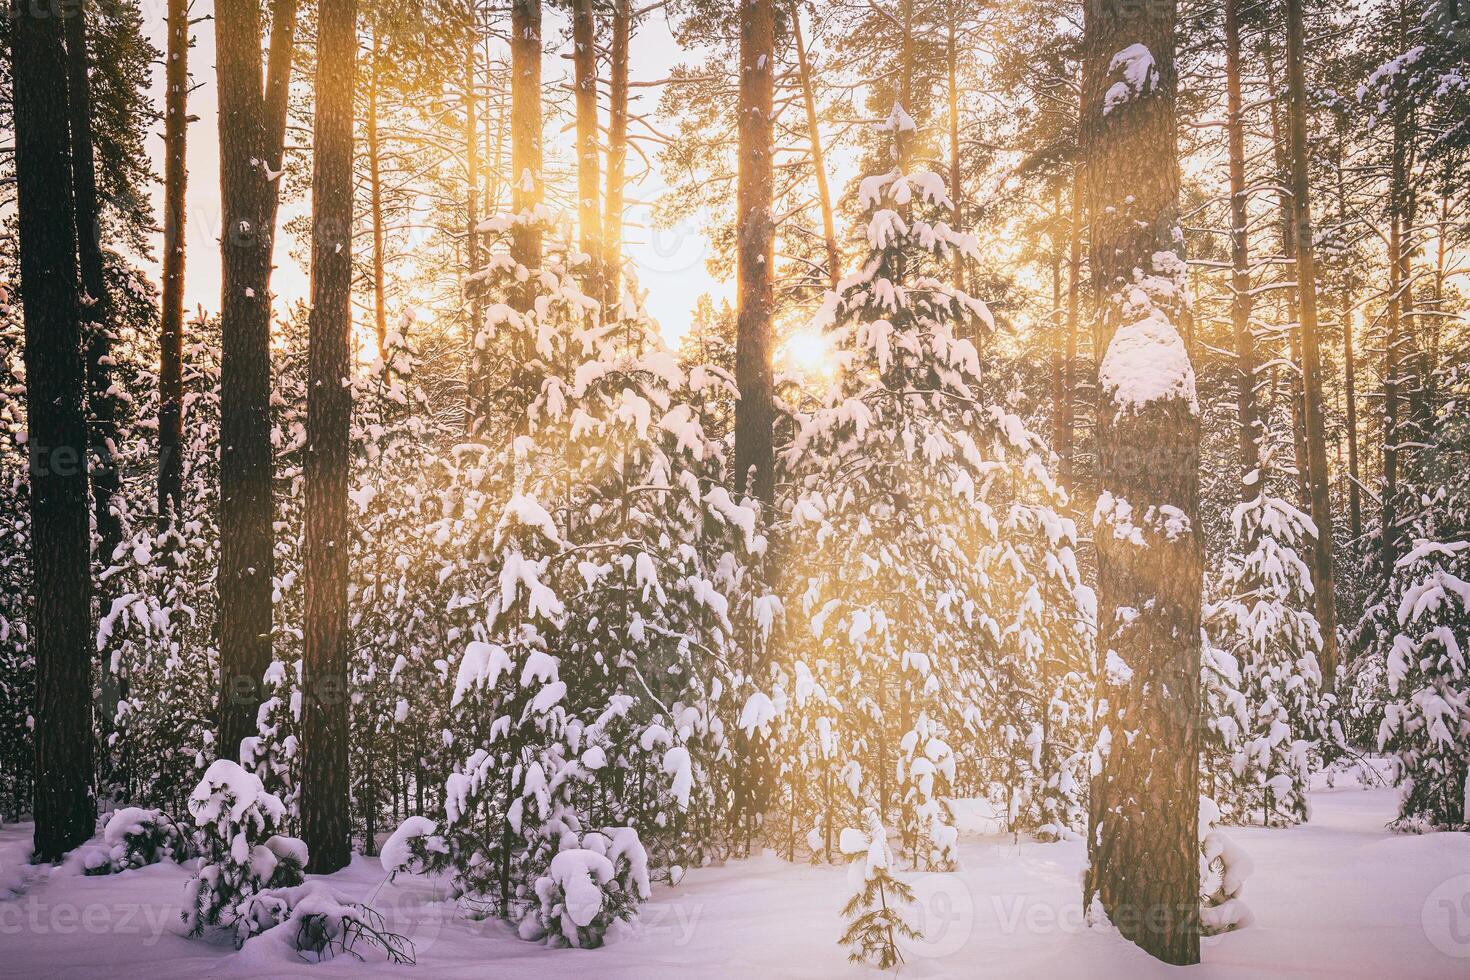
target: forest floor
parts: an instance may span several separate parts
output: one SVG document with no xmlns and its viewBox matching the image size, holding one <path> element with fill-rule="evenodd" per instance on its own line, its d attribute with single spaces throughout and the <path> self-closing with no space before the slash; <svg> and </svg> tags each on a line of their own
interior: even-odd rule
<svg viewBox="0 0 1470 980">
<path fill-rule="evenodd" d="M 227 936 L 187 939 L 180 921 L 180 904 L 189 872 L 184 866 L 157 865 L 104 877 L 83 877 L 73 864 L 41 869 L 25 864 L 32 827 L 23 823 L 0 828 L 0 977 L 318 977 L 366 972 L 439 977 L 804 977 L 863 976 L 877 971 L 848 964 L 836 940 L 844 928 L 838 912 L 846 894 L 844 869 L 789 864 L 772 854 L 691 872 L 678 887 L 658 886 L 637 922 L 616 928 L 603 950 L 556 950 L 521 942 L 503 922 L 469 920 L 446 895 L 444 882 L 403 876 L 388 883 L 376 858 L 360 857 L 330 880 L 346 896 L 367 900 L 416 945 L 417 967 L 388 965 L 372 952 L 309 964 L 265 934 L 236 952 Z M 1244 930 L 1206 940 L 1197 977 L 1470 977 L 1470 834 L 1393 835 L 1384 828 L 1396 808 L 1392 789 L 1360 786 L 1351 777 L 1313 792 L 1313 821 L 1292 829 L 1227 828 L 1256 865 L 1242 893 L 1256 920 Z M 915 885 L 927 938 L 908 947 L 899 976 L 1148 977 L 1173 973 L 1109 930 L 1086 927 L 1080 905 L 1080 878 L 1086 854 L 1082 842 L 1035 843 L 988 832 L 972 821 L 961 842 L 961 872 L 905 876 Z"/>
</svg>

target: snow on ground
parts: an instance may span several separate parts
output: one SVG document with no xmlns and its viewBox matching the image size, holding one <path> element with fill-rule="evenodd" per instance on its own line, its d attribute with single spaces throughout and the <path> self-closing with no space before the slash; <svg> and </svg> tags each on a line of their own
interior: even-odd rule
<svg viewBox="0 0 1470 980">
<path fill-rule="evenodd" d="M 363 972 L 441 977 L 804 977 L 865 976 L 877 971 L 848 964 L 838 944 L 844 870 L 790 865 L 772 855 L 690 872 L 679 887 L 657 886 L 639 921 L 618 930 L 602 950 L 553 950 L 518 940 L 502 922 L 468 920 L 447 897 L 442 883 L 408 876 L 386 883 L 377 859 L 359 857 L 331 881 L 339 892 L 369 901 L 417 945 L 417 968 L 342 957 L 319 966 L 296 959 L 279 945 L 254 939 L 238 954 L 223 936 L 194 940 L 183 937 L 179 911 L 188 869 L 162 864 L 105 877 L 81 877 L 73 867 L 25 868 L 31 828 L 21 823 L 0 829 L 0 887 L 0 939 L 0 976 L 55 977 L 320 977 Z M 1243 931 L 1206 940 L 1197 977 L 1327 976 L 1470 977 L 1470 834 L 1392 835 L 1383 828 L 1394 812 L 1393 791 L 1347 783 L 1313 792 L 1314 821 L 1294 829 L 1229 828 L 1228 833 L 1247 849 L 1257 867 L 1243 893 L 1257 920 Z M 1079 881 L 1085 853 L 1081 842 L 1017 843 L 1007 836 L 967 834 L 961 841 L 962 872 L 911 876 L 922 904 L 927 939 L 908 951 L 900 976 L 1151 977 L 1177 972 L 1150 959 L 1112 932 L 1082 926 Z"/>
</svg>

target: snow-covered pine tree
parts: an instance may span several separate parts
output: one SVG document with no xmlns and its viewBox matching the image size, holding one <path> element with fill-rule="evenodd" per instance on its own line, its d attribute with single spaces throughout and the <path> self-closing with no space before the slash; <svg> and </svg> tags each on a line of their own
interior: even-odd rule
<svg viewBox="0 0 1470 980">
<path fill-rule="evenodd" d="M 19 320 L 19 306 L 10 304 L 9 281 L 0 273 L 0 391 L 6 396 L 0 400 L 0 819 L 17 820 L 31 808 L 33 753 L 31 714 L 34 686 L 34 660 L 29 641 L 30 562 L 28 456 L 24 403 L 23 328 Z"/>
<path fill-rule="evenodd" d="M 483 283 L 492 300 L 518 288 L 533 298 L 524 312 L 505 302 L 488 302 L 480 344 L 507 357 L 506 369 L 488 389 L 508 403 L 528 399 L 504 417 L 524 419 L 504 448 L 489 453 L 514 476 L 500 501 L 478 492 L 463 503 L 490 531 L 446 579 L 457 607 L 475 613 L 453 691 L 449 727 L 461 760 L 446 780 L 444 815 L 438 834 L 423 838 L 425 862 L 450 867 L 461 893 L 523 923 L 523 934 L 556 942 L 595 944 L 596 936 L 566 930 L 564 918 L 547 914 L 543 884 L 562 853 L 593 849 L 605 837 L 637 866 L 645 839 L 661 864 L 676 861 L 691 821 L 714 833 L 710 769 L 725 751 L 723 722 L 716 712 L 733 641 L 726 588 L 737 553 L 757 549 L 753 510 L 733 504 L 722 484 L 722 458 L 703 432 L 689 382 L 636 306 L 608 324 L 578 285 L 567 247 L 551 248 L 534 274 L 519 266 L 504 247 L 492 250 Z M 607 894 L 608 907 L 629 911 L 646 889 L 592 870 L 576 880 L 579 893 L 593 884 Z M 496 219 L 481 229 L 504 236 L 522 219 Z"/>
<path fill-rule="evenodd" d="M 184 419 L 180 503 L 166 531 L 158 533 L 144 507 L 134 505 L 123 524 L 123 544 L 111 561 L 97 643 L 117 696 L 108 742 L 113 780 L 124 800 L 162 810 L 182 821 L 187 798 L 215 754 L 214 711 L 219 696 L 214 568 L 217 562 L 218 323 L 201 318 L 189 323 L 190 342 L 183 352 Z M 133 443 L 123 442 L 124 452 L 149 479 L 122 483 L 129 497 L 153 495 L 152 467 L 148 463 L 150 435 L 145 429 Z M 148 384 L 134 411 L 146 418 L 157 398 Z"/>
<path fill-rule="evenodd" d="M 384 332 L 383 353 L 357 379 L 353 402 L 353 468 L 350 488 L 353 534 L 350 592 L 352 641 L 350 722 L 354 808 L 370 850 L 384 813 L 398 817 L 411 811 L 410 794 L 419 800 L 418 812 L 425 812 L 424 790 L 442 785 L 443 733 L 448 664 L 442 655 L 452 628 L 447 593 L 439 581 L 443 541 L 423 530 L 440 520 L 438 507 L 447 471 L 439 449 L 456 437 L 434 412 L 414 379 L 416 364 L 407 339 L 413 320 L 408 313 Z"/>
<path fill-rule="evenodd" d="M 966 337 L 994 326 L 985 304 L 950 285 L 951 254 L 974 251 L 973 239 L 949 228 L 945 183 L 931 172 L 894 172 L 864 179 L 858 192 L 870 213 L 867 257 L 828 297 L 814 320 L 833 352 L 837 370 L 818 410 L 798 417 L 800 428 L 782 460 L 790 489 L 784 554 L 786 608 L 803 612 L 804 625 L 790 624 L 776 704 L 807 717 L 781 721 L 785 737 L 797 740 L 777 754 L 818 764 L 819 778 L 791 782 L 789 805 L 825 844 L 831 822 L 852 823 L 869 804 L 894 821 L 913 860 L 927 863 L 953 846 L 932 778 L 941 772 L 947 782 L 1016 782 L 1034 758 L 1029 790 L 1039 803 L 1048 786 L 1075 790 L 1075 778 L 1061 776 L 1057 738 L 1043 748 L 1041 732 L 1065 677 L 1086 663 L 1077 629 L 1080 578 L 1072 548 L 1074 526 L 1055 511 L 1062 497 L 1046 468 L 1046 448 L 1017 416 L 980 400 L 976 348 Z M 1075 818 L 1076 805 L 1034 813 L 1032 826 Z M 1084 682 L 1070 691 L 1083 718 Z"/>
<path fill-rule="evenodd" d="M 888 832 L 876 810 L 867 807 L 862 814 L 865 830 L 846 828 L 841 833 L 840 850 L 851 857 L 848 873 L 849 898 L 841 913 L 850 922 L 839 942 L 849 948 L 849 959 L 856 964 L 871 960 L 879 969 L 888 970 L 903 962 L 898 942 L 920 938 L 920 934 L 911 922 L 912 888 L 894 876 L 895 861 L 887 839 Z"/>
<path fill-rule="evenodd" d="M 257 714 L 256 734 L 241 740 L 239 764 L 261 781 L 265 791 L 279 799 L 285 807 L 281 823 L 281 828 L 294 830 L 299 814 L 299 752 L 298 737 L 301 703 L 301 669 L 299 660 L 289 664 L 274 659 L 261 681 L 261 701 Z"/>
<path fill-rule="evenodd" d="M 1363 747 L 1391 755 L 1401 795 L 1397 824 L 1406 831 L 1470 825 L 1470 791 L 1467 787 L 1467 749 L 1470 745 L 1470 671 L 1467 667 L 1470 621 L 1470 489 L 1463 478 L 1470 455 L 1470 419 L 1464 410 L 1470 391 L 1470 369 L 1451 359 L 1425 379 L 1436 395 L 1423 398 L 1413 437 L 1415 448 L 1401 469 L 1398 500 L 1402 541 L 1414 543 L 1399 556 L 1369 603 L 1354 637 L 1365 651 L 1351 666 L 1344 718 L 1350 734 Z"/>
<path fill-rule="evenodd" d="M 1206 607 L 1205 618 L 1212 656 L 1202 658 L 1209 744 L 1227 752 L 1205 751 L 1205 758 L 1228 765 L 1228 772 L 1208 772 L 1216 794 L 1214 798 L 1226 820 L 1276 826 L 1302 822 L 1310 816 L 1306 792 L 1324 721 L 1318 656 L 1322 640 L 1313 611 L 1311 572 L 1301 553 L 1312 548 L 1316 530 L 1309 516 L 1271 491 L 1270 468 L 1264 460 L 1257 473 L 1267 484 L 1253 498 L 1235 505 L 1232 514 L 1234 548 L 1217 585 L 1222 598 Z"/>
<path fill-rule="evenodd" d="M 1385 671 L 1388 691 L 1378 734 L 1378 748 L 1393 755 L 1401 794 L 1398 822 L 1407 829 L 1434 828 L 1463 829 L 1470 825 L 1470 728 L 1470 664 L 1466 664 L 1470 629 L 1470 540 L 1420 540 L 1397 561 L 1392 582 L 1399 600 L 1393 614 L 1397 627 L 1387 644 Z"/>
</svg>

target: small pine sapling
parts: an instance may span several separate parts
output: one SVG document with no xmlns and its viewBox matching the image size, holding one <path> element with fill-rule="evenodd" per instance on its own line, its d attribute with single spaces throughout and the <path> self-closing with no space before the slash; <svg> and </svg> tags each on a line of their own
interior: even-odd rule
<svg viewBox="0 0 1470 980">
<path fill-rule="evenodd" d="M 855 857 L 849 866 L 848 881 L 852 894 L 841 912 L 850 924 L 839 942 L 849 947 L 849 959 L 856 964 L 871 960 L 881 969 L 891 969 L 903 961 L 898 942 L 920 938 L 920 933 L 911 924 L 904 910 L 914 902 L 913 888 L 893 876 L 894 858 L 887 841 L 887 831 L 875 809 L 869 808 L 863 811 L 868 830 L 843 829 L 840 839 L 840 850 Z"/>
</svg>

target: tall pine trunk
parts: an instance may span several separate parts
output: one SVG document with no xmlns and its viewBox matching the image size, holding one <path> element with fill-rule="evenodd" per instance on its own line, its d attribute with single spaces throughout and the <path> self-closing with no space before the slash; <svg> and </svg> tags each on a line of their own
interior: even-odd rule
<svg viewBox="0 0 1470 980">
<path fill-rule="evenodd" d="M 632 24 L 632 14 L 629 0 L 613 0 L 612 33 L 609 55 L 609 117 L 606 186 L 602 237 L 605 250 L 603 269 L 605 289 L 604 305 L 608 310 L 621 301 L 623 212 L 628 143 L 629 91 L 628 59 Z"/>
<path fill-rule="evenodd" d="M 61 20 L 39 5 L 11 0 L 11 64 L 21 292 L 24 316 L 33 606 L 32 640 L 35 662 L 34 730 L 34 858 L 54 862 L 94 833 L 95 802 L 93 793 L 91 593 L 86 420 L 84 413 L 85 369 L 71 194 L 64 177 L 70 170 L 65 48 Z"/>
<path fill-rule="evenodd" d="M 370 217 L 372 237 L 373 312 L 377 354 L 379 358 L 386 361 L 388 354 L 386 346 L 387 322 L 385 291 L 385 234 L 383 210 L 381 164 L 381 138 L 379 132 L 378 117 L 381 80 L 379 40 L 375 30 L 370 39 L 370 64 L 366 113 L 366 143 L 369 166 Z"/>
<path fill-rule="evenodd" d="M 1240 0 L 1226 0 L 1224 16 L 1228 116 L 1227 121 L 1231 230 L 1231 315 L 1236 355 L 1236 374 L 1239 438 L 1242 473 L 1241 496 L 1244 501 L 1252 501 L 1260 494 L 1263 477 L 1260 468 L 1259 424 L 1255 400 L 1256 367 L 1253 330 L 1251 322 L 1253 303 L 1250 272 L 1243 108 L 1241 81 L 1241 45 L 1239 23 Z"/>
<path fill-rule="evenodd" d="M 773 0 L 750 0 L 741 4 L 740 23 L 737 218 L 737 329 L 736 380 L 740 394 L 735 417 L 735 483 L 738 496 L 748 494 L 770 503 L 773 496 L 774 464 L 773 448 L 772 329 L 774 242 L 772 117 L 775 26 Z"/>
<path fill-rule="evenodd" d="M 273 518 L 270 430 L 270 275 L 296 11 L 296 0 L 273 2 L 266 84 L 262 91 L 260 5 L 254 0 L 217 0 L 215 7 L 216 66 L 219 114 L 222 231 L 221 360 L 219 483 L 220 563 L 217 578 L 220 621 L 221 696 L 219 754 L 224 758 L 236 759 L 241 738 L 254 734 L 264 674 L 272 658 Z"/>
<path fill-rule="evenodd" d="M 320 0 L 313 137 L 312 304 L 309 320 L 307 439 L 305 463 L 304 617 L 301 800 L 302 828 L 312 873 L 331 873 L 350 861 L 349 741 L 349 693 L 348 562 L 351 531 L 347 516 L 352 395 L 349 350 L 351 327 L 354 84 L 356 51 L 356 0 Z"/>
<path fill-rule="evenodd" d="M 512 100 L 512 208 L 520 220 L 513 231 L 511 252 L 514 260 L 530 269 L 539 268 L 541 261 L 541 231 L 531 218 L 543 199 L 541 85 L 541 55 L 542 10 L 540 0 L 513 0 L 511 20 Z"/>
<path fill-rule="evenodd" d="M 1342 329 L 1344 340 L 1344 378 L 1348 460 L 1349 531 L 1351 540 L 1355 542 L 1362 536 L 1362 517 L 1359 460 L 1356 360 L 1353 314 L 1353 287 L 1351 273 L 1345 267 L 1343 291 L 1340 298 Z M 1343 166 L 1335 168 L 1339 223 L 1345 227 L 1348 223 L 1347 199 Z M 1339 158 L 1345 159 L 1345 142 L 1340 145 Z"/>
<path fill-rule="evenodd" d="M 157 494 L 160 532 L 169 529 L 182 501 L 183 455 L 183 344 L 186 211 L 185 207 L 189 27 L 188 0 L 168 0 L 165 82 L 164 145 L 164 231 L 162 257 L 162 302 L 160 332 L 159 414 L 159 468 Z M 166 546 L 171 554 L 177 550 L 178 540 L 171 535 Z"/>
<path fill-rule="evenodd" d="M 579 249 L 589 257 L 583 278 L 589 295 L 600 296 L 601 266 L 600 164 L 598 142 L 598 103 L 594 12 L 592 0 L 573 0 L 573 53 L 575 96 L 578 197 Z"/>
<path fill-rule="evenodd" d="M 828 284 L 834 291 L 842 277 L 836 235 L 833 203 L 827 176 L 811 67 L 802 30 L 798 3 L 792 0 L 789 12 L 798 62 L 797 64 L 809 134 L 811 161 L 814 173 L 823 225 L 823 239 L 828 268 Z"/>
<path fill-rule="evenodd" d="M 1198 513 L 1200 423 L 1188 350 L 1175 326 L 1188 320 L 1178 203 L 1175 46 L 1175 3 L 1135 4 L 1102 0 L 1086 7 L 1082 132 L 1093 277 L 1100 313 L 1098 335 L 1106 352 L 1100 364 L 1098 550 L 1099 614 L 1098 764 L 1090 801 L 1085 905 L 1097 899 L 1121 933 L 1158 958 L 1179 965 L 1199 962 L 1198 760 L 1202 542 Z M 1137 89 L 1126 79 L 1143 78 Z"/>
<path fill-rule="evenodd" d="M 478 227 L 480 219 L 478 210 L 479 180 L 479 146 L 475 74 L 478 57 L 474 27 L 466 41 L 467 57 L 464 70 L 462 100 L 465 115 L 466 191 L 466 225 L 465 276 L 474 276 L 481 268 Z M 471 279 L 466 278 L 469 303 L 469 320 L 465 332 L 469 349 L 465 427 L 467 433 L 474 434 L 484 422 L 487 414 L 485 364 L 481 349 L 483 339 L 479 336 L 483 325 L 483 289 Z"/>
<path fill-rule="evenodd" d="M 959 2 L 948 4 L 947 18 L 946 56 L 948 80 L 949 166 L 949 190 L 952 207 L 952 223 L 955 230 L 960 231 L 963 227 L 960 139 L 960 123 L 958 69 L 959 54 L 957 21 Z M 952 280 L 955 289 L 963 291 L 965 286 L 964 271 L 964 255 L 956 249 L 952 256 Z"/>
<path fill-rule="evenodd" d="M 1399 386 L 1402 294 L 1406 285 L 1401 281 L 1402 223 L 1401 218 L 1402 182 L 1399 148 L 1395 146 L 1389 194 L 1389 238 L 1387 252 L 1389 291 L 1382 385 L 1383 407 L 1382 459 L 1383 489 L 1380 528 L 1380 572 L 1385 581 L 1391 575 L 1397 556 L 1397 510 L 1399 447 Z"/>
<path fill-rule="evenodd" d="M 1070 495 L 1074 485 L 1076 371 L 1077 367 L 1080 312 L 1082 249 L 1082 226 L 1084 218 L 1083 189 L 1084 171 L 1080 160 L 1074 163 L 1070 194 L 1070 226 L 1068 248 L 1068 274 L 1065 348 L 1063 370 L 1067 395 L 1059 405 L 1060 419 L 1058 426 L 1059 441 L 1056 448 L 1059 458 L 1058 480 Z"/>
<path fill-rule="evenodd" d="M 1278 191 L 1278 227 L 1282 258 L 1290 262 L 1295 277 L 1296 236 L 1295 205 L 1290 193 L 1291 167 L 1288 135 L 1281 121 L 1279 88 L 1277 82 L 1273 42 L 1268 31 L 1263 40 L 1268 94 L 1270 102 L 1270 125 Z M 1293 369 L 1287 374 L 1287 385 L 1290 393 L 1293 442 L 1296 465 L 1298 506 L 1310 508 L 1309 475 L 1309 454 L 1306 437 L 1305 398 L 1300 368 L 1302 363 L 1300 340 L 1299 282 L 1292 282 L 1286 290 L 1289 357 Z"/>
<path fill-rule="evenodd" d="M 87 406 L 92 465 L 91 482 L 98 562 L 104 568 L 109 565 L 123 531 L 118 510 L 121 484 L 116 455 L 118 403 L 112 388 L 113 315 L 106 283 L 101 238 L 102 232 L 95 164 L 85 2 L 79 2 L 71 13 L 63 18 L 67 55 L 67 80 L 71 149 L 72 194 L 82 290 L 80 309 L 86 354 Z M 110 715 L 104 719 L 104 726 L 111 723 Z"/>
<path fill-rule="evenodd" d="M 1331 690 L 1335 680 L 1337 661 L 1335 582 L 1333 558 L 1333 531 L 1322 390 L 1322 370 L 1318 333 L 1315 256 L 1310 196 L 1306 90 L 1304 75 L 1304 33 L 1301 0 L 1286 0 L 1288 109 L 1293 209 L 1296 221 L 1295 238 L 1303 375 L 1303 393 L 1311 514 L 1317 531 L 1312 564 L 1315 612 L 1323 640 L 1319 658 L 1324 685 Z"/>
</svg>

